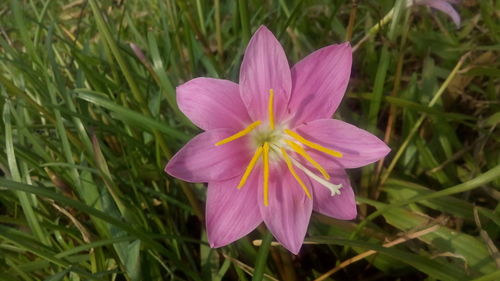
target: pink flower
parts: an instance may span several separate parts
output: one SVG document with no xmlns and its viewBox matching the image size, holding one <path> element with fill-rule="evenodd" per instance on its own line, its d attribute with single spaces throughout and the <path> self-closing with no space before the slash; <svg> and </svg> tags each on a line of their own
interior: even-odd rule
<svg viewBox="0 0 500 281">
<path fill-rule="evenodd" d="M 460 0 L 408 0 L 410 1 L 417 5 L 425 5 L 445 13 L 449 16 L 451 17 L 457 28 L 461 27 L 460 26 L 460 17 L 456 10 L 455 10 L 451 4 L 458 4 Z"/>
<path fill-rule="evenodd" d="M 206 229 L 211 247 L 222 247 L 248 234 L 263 221 L 279 242 L 294 254 L 298 253 L 305 237 L 312 209 L 333 218 L 349 220 L 357 215 L 355 199 L 345 168 L 355 168 L 369 164 L 383 158 L 390 150 L 383 142 L 373 135 L 352 125 L 331 118 L 341 101 L 349 80 L 352 58 L 351 46 L 347 43 L 328 46 L 314 52 L 290 69 L 284 50 L 271 32 L 262 25 L 252 37 L 246 50 L 241 67 L 239 85 L 230 81 L 210 78 L 197 78 L 189 81 L 177 88 L 177 101 L 181 111 L 204 131 L 186 144 L 168 163 L 165 170 L 168 174 L 189 182 L 208 182 L 206 210 Z"/>
</svg>

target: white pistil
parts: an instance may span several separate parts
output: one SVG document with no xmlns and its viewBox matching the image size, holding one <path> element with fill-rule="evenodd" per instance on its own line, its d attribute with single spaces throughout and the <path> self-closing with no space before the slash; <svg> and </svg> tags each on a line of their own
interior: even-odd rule
<svg viewBox="0 0 500 281">
<path fill-rule="evenodd" d="M 290 157 L 290 158 L 294 165 L 300 169 L 305 173 L 311 178 L 315 180 L 329 190 L 330 190 L 331 196 L 339 195 L 341 193 L 340 189 L 343 187 L 342 184 L 334 184 L 318 176 L 313 172 L 308 169 L 292 157 Z"/>
</svg>

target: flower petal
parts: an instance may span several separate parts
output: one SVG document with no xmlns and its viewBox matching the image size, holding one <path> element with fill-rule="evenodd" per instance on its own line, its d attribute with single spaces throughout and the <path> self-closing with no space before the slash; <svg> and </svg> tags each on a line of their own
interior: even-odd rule
<svg viewBox="0 0 500 281">
<path fill-rule="evenodd" d="M 284 165 L 280 167 L 276 167 L 270 171 L 269 188 L 269 203 L 267 207 L 263 203 L 263 189 L 259 187 L 259 208 L 265 223 L 268 228 L 279 242 L 292 253 L 297 254 L 302 246 L 307 229 L 311 214 L 313 202 L 308 198 L 303 190 Z M 310 187 L 311 185 L 307 176 L 301 171 L 297 169 L 296 172 L 306 186 Z"/>
<path fill-rule="evenodd" d="M 217 181 L 209 182 L 207 194 L 206 213 L 206 223 L 208 240 L 211 247 L 215 248 L 224 246 L 241 238 L 249 233 L 254 229 L 263 221 L 258 206 L 257 198 L 258 180 L 258 175 L 251 175 L 244 186 L 240 189 L 236 188 L 241 177 L 237 177 L 223 181 Z"/>
<path fill-rule="evenodd" d="M 252 154 L 248 148 L 248 138 L 244 137 L 216 147 L 215 143 L 235 133 L 235 130 L 225 129 L 216 129 L 199 134 L 191 140 L 179 151 L 174 156 L 168 163 L 165 168 L 165 172 L 174 177 L 191 182 L 208 182 L 216 180 L 225 180 L 243 174 L 245 166 L 250 162 Z"/>
<path fill-rule="evenodd" d="M 238 84 L 227 80 L 208 78 L 195 78 L 177 87 L 177 102 L 180 109 L 191 121 L 203 130 L 207 130 L 219 128 L 229 128 L 240 129 L 251 122 L 250 118 L 240 96 Z"/>
<path fill-rule="evenodd" d="M 289 107 L 292 114 L 296 114 L 295 115 L 292 123 L 297 124 L 318 119 L 331 118 L 339 105 L 344 95 L 350 77 L 352 60 L 352 50 L 348 42 L 343 44 L 331 45 L 320 49 L 310 54 L 295 65 L 292 69 L 292 73 L 293 89 Z"/>
<path fill-rule="evenodd" d="M 291 80 L 290 68 L 284 51 L 281 45 L 271 32 L 266 27 L 262 26 L 255 32 L 248 45 L 242 63 L 240 71 L 240 91 L 241 97 L 248 110 L 249 113 L 253 120 L 268 120 L 268 112 L 269 90 L 273 89 L 275 94 L 274 98 L 275 118 L 279 120 L 285 111 L 290 97 L 292 81 Z"/>
<path fill-rule="evenodd" d="M 343 158 L 335 158 L 325 153 L 310 149 L 307 150 L 315 160 L 329 170 L 338 168 L 339 166 L 345 168 L 355 168 L 367 165 L 376 161 L 384 157 L 389 153 L 390 149 L 384 142 L 372 134 L 355 126 L 339 120 L 331 119 L 321 119 L 310 122 L 295 129 L 295 131 L 308 140 L 326 147 L 343 153 Z"/>
<path fill-rule="evenodd" d="M 331 173 L 330 172 L 331 177 L 330 182 L 337 185 L 342 183 L 342 187 L 339 194 L 332 196 L 330 190 L 326 188 L 318 182 L 311 180 L 313 186 L 314 210 L 320 213 L 333 218 L 344 220 L 351 220 L 356 218 L 357 212 L 354 192 L 351 186 L 348 175 L 346 173 L 344 169 L 338 169 Z"/>
<path fill-rule="evenodd" d="M 441 11 L 445 13 L 449 16 L 451 17 L 457 28 L 459 28 L 461 20 L 459 15 L 452 5 L 445 1 L 441 0 L 435 0 L 431 1 L 426 1 L 428 6 Z"/>
</svg>

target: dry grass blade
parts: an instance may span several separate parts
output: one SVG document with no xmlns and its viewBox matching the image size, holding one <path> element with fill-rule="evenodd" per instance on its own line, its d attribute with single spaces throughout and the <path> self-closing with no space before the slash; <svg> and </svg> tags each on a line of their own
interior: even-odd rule
<svg viewBox="0 0 500 281">
<path fill-rule="evenodd" d="M 62 207 L 56 204 L 54 200 L 49 200 L 51 205 L 70 220 L 80 232 L 84 241 L 87 243 L 91 243 L 91 235 L 90 233 L 83 224 L 79 221 L 68 211 Z M 93 249 L 90 250 L 93 251 Z"/>
<path fill-rule="evenodd" d="M 249 275 L 253 275 L 254 269 L 254 268 L 244 263 L 237 259 L 227 255 L 228 254 L 223 254 L 224 258 L 228 259 L 236 265 L 238 266 Z M 279 281 L 280 280 L 268 274 L 264 273 L 264 277 L 268 279 L 269 280 L 275 281 Z"/>
<path fill-rule="evenodd" d="M 344 261 L 338 265 L 314 280 L 315 281 L 320 281 L 324 280 L 340 270 L 350 265 L 367 257 L 377 253 L 377 251 L 370 250 L 348 259 Z M 441 226 L 435 225 L 428 228 L 412 233 L 406 234 L 402 237 L 387 243 L 383 244 L 383 248 L 384 247 L 388 248 L 405 242 L 409 240 L 414 239 L 432 232 L 436 230 Z"/>
<path fill-rule="evenodd" d="M 490 254 L 494 260 L 497 267 L 498 268 L 500 269 L 500 253 L 494 242 L 490 237 L 488 233 L 482 227 L 480 219 L 478 214 L 478 210 L 476 206 L 473 209 L 474 219 L 476 224 L 480 231 L 480 235 L 481 237 L 484 241 L 487 246 L 488 250 Z"/>
</svg>

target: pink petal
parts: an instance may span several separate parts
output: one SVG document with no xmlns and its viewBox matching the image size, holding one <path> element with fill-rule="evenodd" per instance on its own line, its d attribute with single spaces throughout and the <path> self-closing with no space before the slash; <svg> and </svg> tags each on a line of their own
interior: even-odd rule
<svg viewBox="0 0 500 281">
<path fill-rule="evenodd" d="M 461 20 L 459 15 L 457 12 L 449 2 L 453 3 L 457 3 L 457 1 L 453 1 L 447 0 L 449 1 L 441 0 L 425 0 L 420 2 L 417 4 L 421 4 L 429 6 L 433 8 L 441 11 L 445 13 L 449 16 L 451 17 L 457 28 L 459 29 Z"/>
<path fill-rule="evenodd" d="M 314 52 L 309 55 L 296 64 L 292 69 L 292 74 L 293 88 L 289 106 L 291 113 L 295 115 L 293 123 L 297 124 L 318 119 L 331 118 L 339 105 L 344 95 L 350 76 L 352 60 L 352 51 L 348 42 L 343 44 L 333 45 L 325 47 Z"/>
<path fill-rule="evenodd" d="M 243 60 L 240 71 L 240 91 L 241 97 L 248 110 L 249 113 L 253 120 L 268 120 L 268 110 L 269 90 L 273 89 L 275 93 L 274 99 L 275 117 L 278 122 L 286 109 L 291 91 L 291 77 L 289 65 L 285 54 L 283 48 L 271 32 L 266 27 L 262 26 L 255 32 L 248 45 Z"/>
<path fill-rule="evenodd" d="M 340 166 L 344 168 L 355 168 L 367 165 L 385 157 L 391 149 L 381 140 L 372 134 L 357 127 L 339 120 L 331 119 L 321 119 L 310 122 L 295 129 L 298 133 L 308 140 L 334 150 L 341 152 L 344 156 L 341 158 L 335 158 L 325 153 L 310 149 L 308 150 L 313 158 L 329 170 L 338 168 Z"/>
<path fill-rule="evenodd" d="M 207 130 L 219 128 L 232 128 L 242 130 L 246 124 L 251 124 L 250 118 L 239 94 L 239 87 L 236 83 L 226 80 L 207 78 L 195 78 L 177 87 L 177 102 L 180 109 L 191 121 L 203 130 Z"/>
<path fill-rule="evenodd" d="M 346 173 L 344 169 L 339 169 L 334 172 L 330 173 L 331 177 L 330 182 L 334 184 L 343 184 L 339 194 L 332 196 L 330 190 L 312 179 L 314 195 L 313 194 L 314 202 L 313 207 L 315 211 L 330 217 L 343 220 L 351 220 L 356 218 L 357 212 L 354 192 L 351 186 L 348 175 Z"/>
<path fill-rule="evenodd" d="M 267 207 L 263 203 L 263 189 L 261 184 L 259 191 L 259 205 L 262 216 L 266 225 L 280 243 L 292 253 L 298 254 L 305 237 L 312 210 L 313 202 L 307 196 L 295 179 L 294 179 L 286 167 L 283 165 L 270 171 L 269 194 L 269 203 Z M 300 170 L 295 170 L 306 186 L 311 187 L 308 177 L 303 174 Z"/>
<path fill-rule="evenodd" d="M 174 177 L 191 182 L 208 182 L 216 180 L 218 181 L 228 179 L 243 174 L 245 168 L 252 156 L 252 152 L 248 149 L 248 138 L 244 137 L 219 146 L 213 145 L 217 142 L 237 132 L 229 129 L 216 129 L 199 134 L 191 140 L 179 151 L 174 156 L 168 163 L 165 168 L 165 172 Z"/>
<path fill-rule="evenodd" d="M 208 187 L 206 209 L 206 223 L 208 239 L 211 247 L 215 248 L 224 246 L 241 238 L 249 233 L 259 225 L 262 221 L 257 201 L 258 175 L 251 174 L 243 188 L 236 189 L 241 177 L 236 177 L 228 180 L 209 182 Z"/>
</svg>

